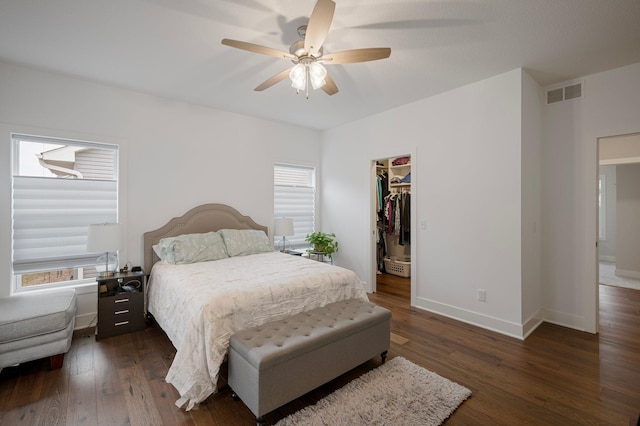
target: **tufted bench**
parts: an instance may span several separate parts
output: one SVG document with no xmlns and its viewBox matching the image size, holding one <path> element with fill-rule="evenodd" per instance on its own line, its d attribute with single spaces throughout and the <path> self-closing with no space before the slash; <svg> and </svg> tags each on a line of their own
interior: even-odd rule
<svg viewBox="0 0 640 426">
<path fill-rule="evenodd" d="M 235 395 L 241 398 L 256 417 L 258 424 L 262 423 L 265 414 L 297 398 L 380 354 L 384 363 L 390 343 L 390 311 L 360 299 L 349 299 L 305 312 L 252 329 L 240 331 L 231 337 L 228 364 L 228 383 Z"/>
<path fill-rule="evenodd" d="M 29 294 L 21 294 L 10 297 L 0 298 L 0 370 L 6 367 L 33 360 L 49 357 L 50 361 L 50 367 L 53 369 L 62 367 L 64 356 L 71 344 L 76 312 L 76 293 L 74 289 L 58 289 L 58 290 Z"/>
</svg>

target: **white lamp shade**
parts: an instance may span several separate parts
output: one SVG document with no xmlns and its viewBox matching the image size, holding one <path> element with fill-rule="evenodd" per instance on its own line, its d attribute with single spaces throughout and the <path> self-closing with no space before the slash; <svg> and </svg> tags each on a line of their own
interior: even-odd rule
<svg viewBox="0 0 640 426">
<path fill-rule="evenodd" d="M 121 228 L 120 224 L 114 223 L 105 223 L 103 224 L 93 224 L 89 225 L 87 244 L 87 251 L 91 253 L 104 252 L 114 252 L 119 250 L 121 246 Z"/>
<path fill-rule="evenodd" d="M 274 236 L 290 236 L 294 235 L 293 218 L 275 218 Z"/>
</svg>

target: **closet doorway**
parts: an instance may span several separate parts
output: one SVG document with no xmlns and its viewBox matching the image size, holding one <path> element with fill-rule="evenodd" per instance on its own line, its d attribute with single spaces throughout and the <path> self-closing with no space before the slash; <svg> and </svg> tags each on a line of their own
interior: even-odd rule
<svg viewBox="0 0 640 426">
<path fill-rule="evenodd" d="M 373 259 L 375 283 L 373 291 L 386 297 L 392 297 L 402 302 L 411 303 L 412 286 L 411 271 L 412 256 L 411 244 L 412 240 L 411 223 L 411 193 L 412 185 L 411 176 L 412 164 L 410 155 L 402 155 L 394 157 L 375 160 L 372 167 L 374 176 L 372 185 L 374 194 L 372 208 L 374 229 L 373 233 L 374 247 Z"/>
</svg>

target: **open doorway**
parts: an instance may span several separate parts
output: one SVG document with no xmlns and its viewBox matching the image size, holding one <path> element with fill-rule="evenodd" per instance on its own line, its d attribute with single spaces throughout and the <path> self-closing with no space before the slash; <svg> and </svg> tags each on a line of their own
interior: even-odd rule
<svg viewBox="0 0 640 426">
<path fill-rule="evenodd" d="M 600 284 L 640 290 L 640 133 L 598 138 L 599 180 L 598 178 L 598 275 Z"/>
<path fill-rule="evenodd" d="M 373 162 L 374 177 L 372 181 L 373 192 L 372 221 L 375 225 L 373 258 L 375 283 L 373 290 L 377 293 L 396 298 L 403 303 L 411 304 L 411 252 L 411 190 L 412 186 L 411 177 L 411 155 L 402 155 L 400 156 L 380 159 Z"/>
</svg>

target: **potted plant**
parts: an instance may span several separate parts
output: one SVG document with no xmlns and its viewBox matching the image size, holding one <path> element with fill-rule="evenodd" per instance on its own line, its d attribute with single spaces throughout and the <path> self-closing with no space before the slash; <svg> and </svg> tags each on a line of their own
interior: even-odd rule
<svg viewBox="0 0 640 426">
<path fill-rule="evenodd" d="M 332 254 L 338 251 L 339 243 L 335 240 L 336 236 L 334 233 L 329 234 L 317 231 L 311 234 L 307 234 L 305 241 L 309 242 L 312 247 L 306 251 L 310 254 L 325 255 L 330 259 L 332 259 Z"/>
</svg>

